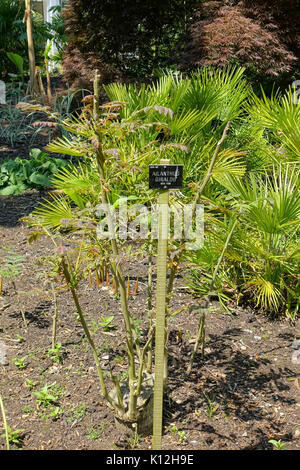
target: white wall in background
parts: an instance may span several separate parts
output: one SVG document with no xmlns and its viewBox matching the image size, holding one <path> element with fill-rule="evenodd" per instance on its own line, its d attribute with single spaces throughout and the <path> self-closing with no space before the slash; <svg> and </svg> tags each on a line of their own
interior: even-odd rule
<svg viewBox="0 0 300 470">
<path fill-rule="evenodd" d="M 53 13 L 49 11 L 52 7 L 62 5 L 62 0 L 44 0 L 44 20 L 50 23 L 53 15 Z"/>
<path fill-rule="evenodd" d="M 63 0 L 43 0 L 44 8 L 44 21 L 47 22 L 51 22 L 54 13 L 49 10 L 53 7 L 62 5 Z M 57 51 L 57 47 L 53 44 L 51 48 L 51 50 L 50 55 L 54 55 Z M 51 64 L 51 61 L 49 64 L 49 68 L 52 69 L 54 68 L 54 64 Z"/>
</svg>

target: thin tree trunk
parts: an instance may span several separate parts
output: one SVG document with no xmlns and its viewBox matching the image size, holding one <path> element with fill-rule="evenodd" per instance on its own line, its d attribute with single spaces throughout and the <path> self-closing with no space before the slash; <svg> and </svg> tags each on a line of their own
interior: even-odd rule
<svg viewBox="0 0 300 470">
<path fill-rule="evenodd" d="M 51 80 L 49 70 L 49 63 L 48 59 L 45 59 L 45 65 L 47 81 L 47 94 L 49 106 L 51 104 L 52 100 L 51 84 Z"/>
<path fill-rule="evenodd" d="M 129 398 L 128 413 L 128 418 L 132 421 L 136 420 L 138 416 L 137 405 L 137 379 L 135 363 L 134 344 L 135 335 L 131 317 L 128 306 L 127 297 L 127 293 L 125 277 L 120 263 L 112 262 L 112 269 L 114 277 L 120 293 L 122 311 L 125 325 L 128 360 L 128 373 L 130 394 Z M 99 139 L 99 149 L 96 155 L 99 176 L 101 181 L 101 193 L 102 203 L 107 205 L 108 211 L 107 217 L 109 230 L 112 235 L 115 228 L 110 210 L 108 196 L 104 188 L 105 178 L 104 160 L 102 147 Z M 93 116 L 96 121 L 99 117 L 99 94 L 100 84 L 99 86 L 100 77 L 98 71 L 96 71 L 94 83 L 94 93 Z M 118 245 L 115 239 L 112 237 L 111 242 L 113 257 L 117 260 L 119 256 L 119 252 Z M 140 349 L 137 343 L 135 344 L 138 356 L 140 357 Z M 143 368 L 143 363 L 139 365 Z"/>
<path fill-rule="evenodd" d="M 32 12 L 32 8 L 31 10 L 32 5 L 31 0 L 25 0 L 25 11 L 24 22 L 26 21 L 27 36 L 28 44 L 28 54 L 29 60 L 30 76 L 30 80 L 29 84 L 30 88 L 30 94 L 32 95 L 36 93 L 37 89 L 37 84 L 35 70 L 35 55 L 34 46 L 33 31 Z"/>
<path fill-rule="evenodd" d="M 128 359 L 129 364 L 128 369 L 129 380 L 130 396 L 128 414 L 129 419 L 133 420 L 137 418 L 137 404 L 136 383 L 137 378 L 136 375 L 134 350 L 133 341 L 133 328 L 131 318 L 128 308 L 126 282 L 121 265 L 114 262 L 112 264 L 112 269 L 119 289 L 121 300 L 121 304 L 124 321 L 125 324 Z M 108 198 L 103 186 L 103 182 L 105 181 L 105 175 L 101 150 L 98 152 L 97 159 L 99 174 L 102 183 L 101 190 L 102 202 L 108 206 L 108 222 L 110 233 L 113 234 L 114 226 L 110 211 Z M 114 258 L 117 259 L 119 255 L 118 246 L 116 240 L 112 238 L 111 241 L 112 250 Z M 137 352 L 138 350 L 138 345 L 136 344 Z"/>
</svg>

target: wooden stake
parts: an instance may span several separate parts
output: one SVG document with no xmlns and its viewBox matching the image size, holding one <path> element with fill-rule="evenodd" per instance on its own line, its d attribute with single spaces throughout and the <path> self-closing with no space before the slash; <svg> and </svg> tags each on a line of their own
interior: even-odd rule
<svg viewBox="0 0 300 470">
<path fill-rule="evenodd" d="M 169 190 L 161 190 L 158 201 L 159 207 L 158 236 L 157 274 L 156 312 L 155 345 L 155 370 L 154 393 L 153 418 L 153 450 L 161 450 L 162 436 L 163 404 L 164 380 L 164 367 L 165 345 L 166 336 L 165 331 L 166 322 L 165 318 L 166 306 L 166 288 L 167 266 L 168 232 L 168 216 L 169 194 Z M 170 160 L 161 160 L 161 164 L 168 164 Z"/>
</svg>

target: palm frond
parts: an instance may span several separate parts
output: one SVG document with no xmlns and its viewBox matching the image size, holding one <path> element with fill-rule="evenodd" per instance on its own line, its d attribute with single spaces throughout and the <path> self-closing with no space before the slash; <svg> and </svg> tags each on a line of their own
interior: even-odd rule
<svg viewBox="0 0 300 470">
<path fill-rule="evenodd" d="M 61 154 L 78 157 L 83 157 L 87 156 L 88 148 L 86 142 L 85 142 L 78 138 L 71 139 L 67 137 L 63 137 L 56 140 L 56 141 L 52 142 L 46 146 L 46 150 L 49 152 Z"/>
<path fill-rule="evenodd" d="M 196 109 L 194 109 L 189 111 L 183 110 L 179 113 L 175 115 L 172 119 L 168 118 L 168 126 L 171 132 L 171 135 L 180 135 L 180 134 L 188 131 L 191 134 L 195 134 L 198 132 L 210 122 L 213 117 L 212 115 L 202 113 Z"/>
<path fill-rule="evenodd" d="M 273 94 L 269 99 L 262 90 L 262 97 L 260 98 L 254 95 L 252 97 L 251 104 L 247 109 L 250 115 L 259 122 L 260 122 L 262 126 L 271 131 L 278 143 L 282 143 L 298 160 L 300 156 L 300 101 L 295 99 L 295 95 L 291 88 L 283 95 L 277 92 Z"/>
<path fill-rule="evenodd" d="M 261 277 L 257 277 L 248 282 L 247 286 L 254 289 L 254 293 L 256 297 L 256 307 L 262 307 L 268 310 L 274 311 L 278 311 L 280 305 L 280 301 L 282 297 L 282 295 L 280 291 L 275 285 Z"/>
<path fill-rule="evenodd" d="M 80 163 L 78 166 L 70 165 L 66 168 L 64 168 L 56 174 L 52 182 L 55 188 L 64 192 L 76 205 L 82 209 L 84 208 L 87 202 L 93 199 L 97 200 L 101 187 L 100 182 L 95 169 L 88 165 L 84 165 Z"/>
<path fill-rule="evenodd" d="M 55 230 L 59 229 L 62 226 L 64 226 L 64 221 L 71 221 L 74 217 L 73 211 L 70 203 L 69 198 L 50 194 L 50 199 L 43 203 L 33 212 L 33 216 L 38 218 L 40 222 L 43 226 L 51 228 Z"/>
<path fill-rule="evenodd" d="M 223 150 L 219 154 L 213 169 L 212 174 L 213 178 L 220 183 L 222 183 L 222 180 L 228 176 L 228 175 L 232 175 L 238 178 L 243 177 L 246 171 L 246 166 L 243 158 L 245 154 L 228 148 Z"/>
<path fill-rule="evenodd" d="M 245 69 L 236 67 L 224 69 L 216 69 L 207 67 L 199 69 L 193 76 L 191 87 L 186 96 L 185 104 L 189 106 L 203 111 L 207 110 L 209 114 L 214 110 L 217 118 L 224 122 L 232 121 L 238 117 L 242 111 L 242 106 L 249 96 L 249 87 L 243 77 Z"/>
</svg>

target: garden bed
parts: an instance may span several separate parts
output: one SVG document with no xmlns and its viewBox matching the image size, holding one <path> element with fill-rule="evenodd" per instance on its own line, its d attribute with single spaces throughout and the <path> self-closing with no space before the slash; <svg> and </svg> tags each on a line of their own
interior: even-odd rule
<svg viewBox="0 0 300 470">
<path fill-rule="evenodd" d="M 162 449 L 221 450 L 225 449 L 246 450 L 274 449 L 270 439 L 284 441 L 286 449 L 300 450 L 299 432 L 300 428 L 299 371 L 300 365 L 292 361 L 295 350 L 291 346 L 299 334 L 299 318 L 294 326 L 285 319 L 275 320 L 241 307 L 236 308 L 233 315 L 227 314 L 216 304 L 211 306 L 207 321 L 207 334 L 204 357 L 197 355 L 191 375 L 187 377 L 186 372 L 198 324 L 197 313 L 181 313 L 171 318 L 169 324 L 169 389 L 165 396 L 163 441 Z M 52 318 L 54 311 L 53 299 L 42 275 L 43 267 L 37 264 L 39 257 L 52 254 L 52 244 L 47 238 L 41 238 L 30 246 L 27 237 L 30 230 L 18 220 L 31 212 L 45 194 L 27 190 L 22 196 L 0 197 L 0 258 L 6 257 L 9 246 L 16 254 L 24 256 L 22 272 L 16 280 L 28 324 L 26 329 L 12 288 L 8 280 L 4 281 L 0 307 L 0 340 L 7 348 L 6 364 L 0 366 L 1 394 L 4 402 L 8 424 L 12 430 L 21 430 L 19 442 L 11 448 L 36 449 L 151 449 L 151 436 L 138 437 L 135 442 L 117 430 L 113 415 L 102 400 L 95 366 L 81 326 L 76 319 L 74 304 L 68 292 L 61 292 L 58 296 L 59 311 L 57 341 L 61 343 L 61 362 L 57 362 L 48 350 L 51 346 Z M 119 302 L 109 284 L 92 288 L 85 284 L 81 292 L 81 302 L 97 346 L 102 366 L 108 369 L 108 357 L 113 358 L 117 372 L 126 371 L 126 356 L 123 338 L 118 335 L 118 330 L 103 331 L 100 318 L 114 315 L 113 323 L 117 326 L 123 322 Z M 146 324 L 145 308 L 147 295 L 147 259 L 132 260 L 127 267 L 131 288 L 129 307 L 141 321 L 141 327 Z M 183 280 L 177 277 L 172 304 L 173 311 L 196 301 L 185 291 Z M 47 383 L 55 399 L 47 406 L 38 403 L 40 392 Z M 137 272 L 139 276 L 139 292 L 134 294 Z M 24 368 L 17 365 L 15 359 L 23 359 Z M 5 449 L 5 438 L 0 439 L 0 449 Z"/>
</svg>

